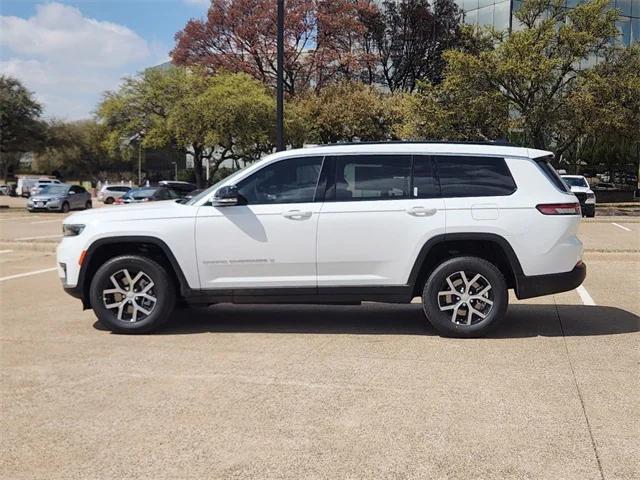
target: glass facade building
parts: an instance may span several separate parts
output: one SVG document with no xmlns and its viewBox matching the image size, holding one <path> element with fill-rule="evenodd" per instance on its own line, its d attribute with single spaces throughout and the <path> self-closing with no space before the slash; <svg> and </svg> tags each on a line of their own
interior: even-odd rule
<svg viewBox="0 0 640 480">
<path fill-rule="evenodd" d="M 464 12 L 466 23 L 487 26 L 492 26 L 498 30 L 508 30 L 512 28 L 517 28 L 517 21 L 512 13 L 520 8 L 522 2 L 518 0 L 455 0 Z M 625 45 L 640 41 L 640 0 L 610 0 L 611 8 L 619 9 L 620 15 L 617 24 L 620 34 L 621 41 Z M 582 0 L 566 0 L 566 6 L 570 8 L 574 7 Z"/>
</svg>

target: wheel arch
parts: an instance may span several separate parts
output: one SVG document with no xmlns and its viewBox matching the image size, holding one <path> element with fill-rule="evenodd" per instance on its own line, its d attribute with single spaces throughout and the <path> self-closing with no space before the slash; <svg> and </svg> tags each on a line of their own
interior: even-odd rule
<svg viewBox="0 0 640 480">
<path fill-rule="evenodd" d="M 92 279 L 98 269 L 106 260 L 120 255 L 131 254 L 149 257 L 159 262 L 167 271 L 175 284 L 176 290 L 182 296 L 186 296 L 190 289 L 185 276 L 177 260 L 169 247 L 162 239 L 151 236 L 119 236 L 99 239 L 92 243 L 86 251 L 79 274 L 77 284 L 81 293 L 81 299 L 85 309 L 91 308 L 89 291 Z"/>
<path fill-rule="evenodd" d="M 430 273 L 443 261 L 454 256 L 469 255 L 480 257 L 493 263 L 498 267 L 505 277 L 508 288 L 513 288 L 518 291 L 518 278 L 523 275 L 523 270 L 516 254 L 508 241 L 503 237 L 497 234 L 469 232 L 470 233 L 453 233 L 437 235 L 428 240 L 420 250 L 409 275 L 408 283 L 413 289 L 413 296 L 419 296 Z"/>
</svg>

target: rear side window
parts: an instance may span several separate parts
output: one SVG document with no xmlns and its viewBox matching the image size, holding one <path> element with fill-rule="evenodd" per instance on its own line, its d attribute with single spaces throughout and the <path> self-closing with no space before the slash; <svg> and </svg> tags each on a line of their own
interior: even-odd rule
<svg viewBox="0 0 640 480">
<path fill-rule="evenodd" d="M 535 161 L 549 181 L 553 184 L 560 190 L 564 192 L 569 192 L 570 190 L 554 168 L 549 161 L 550 157 L 545 156 L 545 157 L 536 158 Z"/>
<path fill-rule="evenodd" d="M 414 156 L 413 173 L 413 180 L 412 197 L 417 198 L 434 198 L 440 196 L 440 189 L 434 174 L 432 160 L 430 156 Z"/>
<path fill-rule="evenodd" d="M 442 195 L 444 197 L 470 197 L 493 196 L 504 196 L 512 194 L 516 189 L 515 183 L 503 158 L 455 156 L 440 156 L 436 159 Z"/>
<path fill-rule="evenodd" d="M 335 157 L 335 197 L 336 201 L 392 200 L 404 199 L 409 198 L 409 193 L 411 174 L 411 156 L 407 155 L 352 155 Z"/>
</svg>

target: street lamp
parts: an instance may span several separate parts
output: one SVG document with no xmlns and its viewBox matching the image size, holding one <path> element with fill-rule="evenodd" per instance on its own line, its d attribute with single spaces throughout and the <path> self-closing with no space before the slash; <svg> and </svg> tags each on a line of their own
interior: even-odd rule
<svg viewBox="0 0 640 480">
<path fill-rule="evenodd" d="M 175 181 L 179 180 L 178 179 L 178 169 L 177 162 L 171 162 L 175 169 L 174 178 Z"/>
<path fill-rule="evenodd" d="M 277 3 L 277 95 L 276 118 L 276 150 L 281 151 L 285 149 L 284 142 L 284 99 L 283 76 L 284 52 L 284 0 L 278 0 Z"/>
</svg>

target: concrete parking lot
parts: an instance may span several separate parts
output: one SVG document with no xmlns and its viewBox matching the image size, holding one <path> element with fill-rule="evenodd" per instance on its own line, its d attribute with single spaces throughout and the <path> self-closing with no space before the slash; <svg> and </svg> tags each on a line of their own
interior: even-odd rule
<svg viewBox="0 0 640 480">
<path fill-rule="evenodd" d="M 79 302 L 64 294 L 54 271 L 53 244 L 59 240 L 62 215 L 0 210 L 0 370 L 2 374 L 0 416 L 0 478 L 94 479 L 277 478 L 496 478 L 631 479 L 640 478 L 640 218 L 597 217 L 580 225 L 589 275 L 582 289 L 526 301 L 513 300 L 505 323 L 489 338 L 465 340 L 440 338 L 424 319 L 420 306 L 367 304 L 351 307 L 217 305 L 209 308 L 179 309 L 160 334 L 141 336 L 114 335 L 102 330 L 91 311 L 82 312 Z"/>
</svg>

